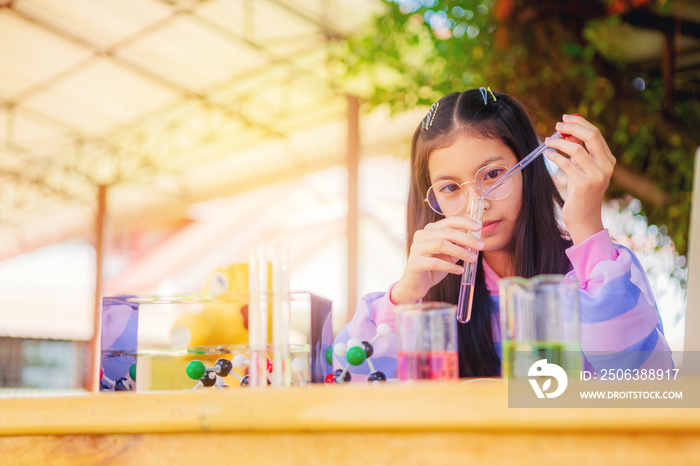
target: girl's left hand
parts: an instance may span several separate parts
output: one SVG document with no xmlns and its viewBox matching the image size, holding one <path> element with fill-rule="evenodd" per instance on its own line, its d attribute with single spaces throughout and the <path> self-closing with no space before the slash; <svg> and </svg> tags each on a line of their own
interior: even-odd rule
<svg viewBox="0 0 700 466">
<path fill-rule="evenodd" d="M 578 244 L 603 229 L 601 213 L 605 192 L 608 186 L 616 161 L 599 129 L 579 115 L 563 115 L 563 121 L 556 124 L 556 130 L 567 136 L 561 139 L 544 139 L 547 146 L 554 150 L 546 150 L 544 154 L 568 176 L 567 189 L 567 196 L 562 213 L 563 220 L 568 229 L 574 244 Z"/>
</svg>

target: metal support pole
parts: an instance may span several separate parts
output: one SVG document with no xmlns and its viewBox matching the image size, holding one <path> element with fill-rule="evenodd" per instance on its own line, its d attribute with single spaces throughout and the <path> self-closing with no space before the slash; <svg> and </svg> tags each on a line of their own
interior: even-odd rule
<svg viewBox="0 0 700 466">
<path fill-rule="evenodd" d="M 97 210 L 95 220 L 95 246 L 96 258 L 95 281 L 93 335 L 88 344 L 88 364 L 87 379 L 84 384 L 85 388 L 91 392 L 97 392 L 99 388 L 100 346 L 101 328 L 102 290 L 103 261 L 104 257 L 104 240 L 105 234 L 106 212 L 107 186 L 103 185 L 99 185 L 97 195 Z"/>
<path fill-rule="evenodd" d="M 359 122 L 359 97 L 347 95 L 348 107 L 347 156 L 348 188 L 347 238 L 347 271 L 348 275 L 347 298 L 347 320 L 349 321 L 355 311 L 357 302 L 358 254 L 358 223 L 359 219 L 358 196 L 358 176 L 360 145 Z"/>
</svg>

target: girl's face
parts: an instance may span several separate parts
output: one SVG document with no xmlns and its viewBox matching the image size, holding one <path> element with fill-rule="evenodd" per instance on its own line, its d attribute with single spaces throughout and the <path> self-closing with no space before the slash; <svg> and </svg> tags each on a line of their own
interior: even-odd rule
<svg viewBox="0 0 700 466">
<path fill-rule="evenodd" d="M 473 180 L 478 170 L 486 165 L 495 164 L 503 165 L 509 169 L 513 167 L 518 161 L 514 153 L 508 147 L 498 140 L 471 136 L 462 136 L 451 146 L 433 151 L 429 156 L 428 167 L 431 184 L 442 179 L 450 179 L 460 184 L 469 181 Z M 484 252 L 499 251 L 505 248 L 511 239 L 522 202 L 522 176 L 519 172 L 513 179 L 514 184 L 512 192 L 506 198 L 494 201 L 486 199 L 481 235 L 485 243 Z M 481 196 L 472 182 L 464 186 L 468 196 L 467 201 L 461 211 L 453 215 L 469 216 L 468 207 L 470 201 Z"/>
</svg>

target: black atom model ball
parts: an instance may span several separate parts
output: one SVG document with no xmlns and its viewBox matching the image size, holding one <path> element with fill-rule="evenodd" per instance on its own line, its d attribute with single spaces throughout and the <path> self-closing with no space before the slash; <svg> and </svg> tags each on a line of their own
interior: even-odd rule
<svg viewBox="0 0 700 466">
<path fill-rule="evenodd" d="M 380 371 L 378 371 L 371 373 L 368 377 L 368 382 L 382 382 L 386 381 L 386 377 L 385 374 Z"/>
</svg>

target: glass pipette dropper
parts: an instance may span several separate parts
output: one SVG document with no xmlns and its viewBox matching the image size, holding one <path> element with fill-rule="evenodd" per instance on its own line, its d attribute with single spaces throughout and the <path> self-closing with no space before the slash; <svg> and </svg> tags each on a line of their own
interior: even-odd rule
<svg viewBox="0 0 700 466">
<path fill-rule="evenodd" d="M 538 157 L 547 147 L 546 143 L 543 142 L 536 148 L 528 154 L 513 167 L 507 171 L 497 179 L 497 181 L 481 195 L 481 199 L 483 199 L 489 194 L 497 189 L 504 184 L 528 165 Z M 555 132 L 549 139 L 558 139 L 563 137 L 561 133 Z"/>
<path fill-rule="evenodd" d="M 548 147 L 544 142 L 528 154 L 517 164 L 498 178 L 496 182 L 488 189 L 482 193 L 481 197 L 472 201 L 470 208 L 470 218 L 481 222 L 483 218 L 484 198 L 489 194 L 499 188 L 533 161 Z M 456 318 L 461 323 L 465 323 L 470 320 L 473 300 L 477 263 L 473 263 L 464 261 L 464 270 L 461 279 L 457 307 Z M 562 138 L 562 134 L 556 132 L 549 138 L 554 139 Z M 481 232 L 474 234 L 479 238 Z"/>
</svg>

